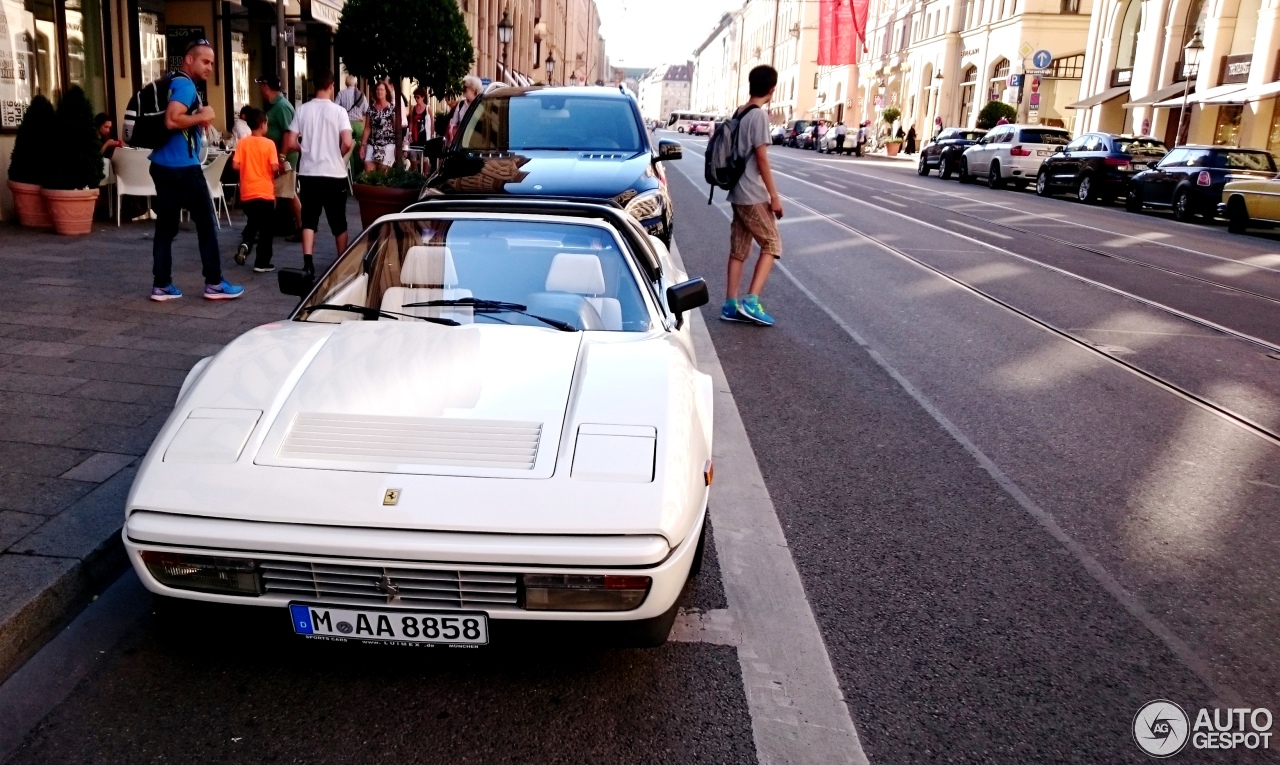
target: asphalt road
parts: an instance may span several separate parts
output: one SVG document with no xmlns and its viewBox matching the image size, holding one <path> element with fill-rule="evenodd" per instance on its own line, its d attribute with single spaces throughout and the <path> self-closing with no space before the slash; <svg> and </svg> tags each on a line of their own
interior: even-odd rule
<svg viewBox="0 0 1280 765">
<path fill-rule="evenodd" d="M 1190 227 L 1168 219 L 917 177 L 911 166 L 772 149 L 788 211 L 782 225 L 785 254 L 763 297 L 779 326 L 769 329 L 717 321 L 729 222 L 722 202 L 707 206 L 697 140 L 686 140 L 686 156 L 668 175 L 677 206 L 677 243 L 689 272 L 707 276 L 714 300 L 702 313 L 746 434 L 734 447 L 753 453 L 862 748 L 872 763 L 1115 763 L 1147 761 L 1133 742 L 1132 717 L 1148 700 L 1169 698 L 1190 711 L 1220 705 L 1280 708 L 1280 621 L 1274 591 L 1279 566 L 1280 449 L 1264 432 L 1280 429 L 1280 360 L 1267 356 L 1280 336 L 1273 296 L 1280 296 L 1280 252 L 1272 236 L 1232 237 L 1221 227 Z M 519 630 L 477 651 L 373 649 L 296 641 L 272 616 L 234 609 L 210 612 L 200 631 L 176 635 L 145 614 L 122 625 L 123 638 L 94 657 L 82 680 L 28 734 L 13 763 L 260 762 L 751 763 L 766 731 L 742 668 L 763 659 L 715 642 L 674 642 L 654 651 L 604 649 Z M 729 592 L 746 573 L 712 559 L 683 602 L 692 613 L 734 613 Z M 1187 751 L 1173 762 L 1274 762 L 1263 753 Z M 816 761 L 797 744 L 794 762 Z"/>
</svg>

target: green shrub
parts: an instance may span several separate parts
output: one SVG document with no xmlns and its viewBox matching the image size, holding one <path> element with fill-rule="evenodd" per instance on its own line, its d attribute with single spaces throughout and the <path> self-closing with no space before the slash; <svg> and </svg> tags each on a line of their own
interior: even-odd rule
<svg viewBox="0 0 1280 765">
<path fill-rule="evenodd" d="M 1016 120 L 1017 112 L 1015 107 L 1000 101 L 991 101 L 985 105 L 979 113 L 977 121 L 977 127 L 983 129 L 992 129 L 1002 117 L 1010 122 Z"/>
<path fill-rule="evenodd" d="M 54 127 L 55 150 L 45 159 L 50 165 L 49 173 L 43 184 L 45 188 L 57 190 L 70 190 L 96 188 L 104 177 L 104 165 L 92 107 L 80 86 L 73 86 L 62 97 L 57 108 Z"/>
<path fill-rule="evenodd" d="M 363 172 L 356 177 L 354 182 L 358 184 L 400 189 L 421 189 L 426 183 L 426 176 L 416 171 L 402 168 L 394 168 L 387 170 L 376 170 Z"/>
<path fill-rule="evenodd" d="M 895 107 L 888 107 L 881 112 L 881 117 L 882 121 L 891 125 L 900 119 L 901 115 L 901 111 Z"/>
<path fill-rule="evenodd" d="M 55 111 L 53 105 L 44 96 L 36 95 L 30 104 L 18 129 L 9 169 L 9 179 L 15 182 L 39 185 L 43 186 L 50 170 L 50 159 L 54 152 Z"/>
</svg>

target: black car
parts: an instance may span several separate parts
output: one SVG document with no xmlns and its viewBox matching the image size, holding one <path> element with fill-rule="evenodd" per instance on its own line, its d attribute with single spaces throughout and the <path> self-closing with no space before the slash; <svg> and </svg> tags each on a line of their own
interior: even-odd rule
<svg viewBox="0 0 1280 765">
<path fill-rule="evenodd" d="M 1067 189 L 1083 202 L 1108 202 L 1126 193 L 1131 179 L 1136 173 L 1154 166 L 1169 152 L 1161 141 L 1151 137 L 1102 133 L 1085 133 L 1042 162 L 1036 181 L 1036 193 L 1041 196 L 1049 196 Z"/>
<path fill-rule="evenodd" d="M 806 129 L 796 135 L 792 144 L 797 148 L 811 150 L 816 149 L 817 143 L 817 128 L 816 124 L 811 123 Z"/>
<path fill-rule="evenodd" d="M 474 100 L 451 146 L 435 149 L 441 155 L 438 169 L 430 175 L 422 195 L 496 195 L 608 199 L 621 206 L 651 234 L 670 244 L 673 224 L 672 208 L 663 162 L 680 158 L 683 150 L 677 141 L 659 140 L 655 146 L 633 97 L 619 89 L 604 87 L 531 87 L 495 89 Z"/>
<path fill-rule="evenodd" d="M 782 141 L 783 145 L 793 147 L 797 147 L 797 138 L 811 126 L 812 122 L 808 120 L 791 120 L 784 124 L 784 131 Z"/>
<path fill-rule="evenodd" d="M 1139 212 L 1147 206 L 1172 209 L 1175 219 L 1190 222 L 1200 216 L 1211 219 L 1215 216 L 1226 181 L 1243 178 L 1274 175 L 1277 171 L 1274 157 L 1267 151 L 1224 146 L 1181 146 L 1173 149 L 1153 168 L 1138 173 L 1131 179 L 1126 198 L 1126 208 L 1132 212 Z"/>
<path fill-rule="evenodd" d="M 940 132 L 937 139 L 928 144 L 921 150 L 917 169 L 920 176 L 928 175 L 931 169 L 938 168 L 941 179 L 949 179 L 959 168 L 958 160 L 968 146 L 975 144 L 988 132 L 984 129 L 970 128 L 947 128 Z"/>
</svg>

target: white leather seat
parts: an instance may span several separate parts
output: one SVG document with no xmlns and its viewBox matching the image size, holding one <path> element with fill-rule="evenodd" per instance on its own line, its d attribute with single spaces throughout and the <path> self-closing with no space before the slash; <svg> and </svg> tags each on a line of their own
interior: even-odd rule
<svg viewBox="0 0 1280 765">
<path fill-rule="evenodd" d="M 400 281 L 403 286 L 386 288 L 381 305 L 382 310 L 416 316 L 448 318 L 463 323 L 473 323 L 473 309 L 466 307 L 423 307 L 405 308 L 408 304 L 437 300 L 452 300 L 474 296 L 471 290 L 455 288 L 458 280 L 451 251 L 447 246 L 433 245 L 416 245 L 408 249 L 401 267 Z"/>
<path fill-rule="evenodd" d="M 544 289 L 548 292 L 564 292 L 582 295 L 591 303 L 601 318 L 605 330 L 622 331 L 622 318 L 621 305 L 618 299 L 600 296 L 607 290 L 600 259 L 594 255 L 574 253 L 559 253 L 553 258 Z"/>
</svg>

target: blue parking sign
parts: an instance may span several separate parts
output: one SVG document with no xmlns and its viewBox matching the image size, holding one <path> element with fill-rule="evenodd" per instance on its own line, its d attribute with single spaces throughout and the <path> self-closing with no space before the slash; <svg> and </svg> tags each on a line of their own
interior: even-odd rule
<svg viewBox="0 0 1280 765">
<path fill-rule="evenodd" d="M 1049 51 L 1041 49 L 1035 52 L 1032 58 L 1032 62 L 1035 68 L 1040 69 L 1048 69 L 1052 61 L 1052 55 Z"/>
<path fill-rule="evenodd" d="M 1022 87 L 1023 83 L 1024 75 L 1020 74 L 1014 74 L 1009 76 L 1009 87 L 1019 88 Z"/>
</svg>

